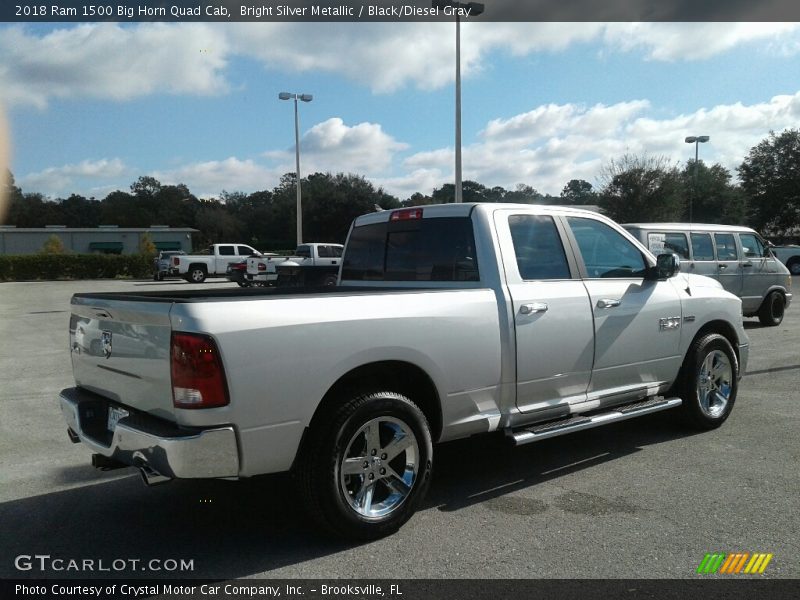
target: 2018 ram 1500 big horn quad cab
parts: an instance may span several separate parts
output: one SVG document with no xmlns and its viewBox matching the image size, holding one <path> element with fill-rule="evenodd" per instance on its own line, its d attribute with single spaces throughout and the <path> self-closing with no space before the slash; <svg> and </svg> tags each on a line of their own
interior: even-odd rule
<svg viewBox="0 0 800 600">
<path fill-rule="evenodd" d="M 337 287 L 76 294 L 71 303 L 72 365 L 77 386 L 61 391 L 60 402 L 71 439 L 90 447 L 99 466 L 138 466 L 147 481 L 169 478 L 238 478 L 292 470 L 310 514 L 330 531 L 365 540 L 394 532 L 411 516 L 426 492 L 434 463 L 434 443 L 497 430 L 521 444 L 676 407 L 693 426 L 712 430 L 730 415 L 748 356 L 748 339 L 742 325 L 741 301 L 709 278 L 681 273 L 674 254 L 653 255 L 623 229 L 605 217 L 577 209 L 499 204 L 450 204 L 379 212 L 359 217 L 350 228 Z M 132 330 L 156 350 L 148 355 L 118 354 L 111 323 L 136 324 Z M 74 339 L 76 326 L 99 329 L 100 354 L 84 352 Z"/>
</svg>

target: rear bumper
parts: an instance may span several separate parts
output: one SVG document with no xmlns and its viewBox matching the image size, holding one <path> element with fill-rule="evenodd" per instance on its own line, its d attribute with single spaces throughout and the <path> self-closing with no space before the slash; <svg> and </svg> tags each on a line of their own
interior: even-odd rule
<svg viewBox="0 0 800 600">
<path fill-rule="evenodd" d="M 67 388 L 60 392 L 60 407 L 71 433 L 95 452 L 130 466 L 148 469 L 169 478 L 224 478 L 237 477 L 239 473 L 239 452 L 236 434 L 232 426 L 217 427 L 206 429 L 182 429 L 173 424 L 143 413 L 131 411 L 131 415 L 120 420 L 113 433 L 107 430 L 109 400 L 80 388 Z"/>
</svg>

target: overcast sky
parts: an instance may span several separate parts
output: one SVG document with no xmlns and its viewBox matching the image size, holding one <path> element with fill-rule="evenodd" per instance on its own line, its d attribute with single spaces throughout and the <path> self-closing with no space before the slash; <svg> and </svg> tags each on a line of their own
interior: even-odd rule
<svg viewBox="0 0 800 600">
<path fill-rule="evenodd" d="M 275 187 L 281 174 L 294 170 L 294 127 L 292 103 L 277 100 L 280 91 L 314 94 L 313 102 L 300 104 L 302 174 L 318 171 L 358 173 L 402 199 L 417 191 L 425 193 L 453 179 L 455 29 L 452 23 L 276 23 L 112 24 L 0 25 L 0 105 L 5 108 L 11 136 L 11 169 L 22 190 L 57 197 L 77 193 L 101 198 L 114 189 L 126 190 L 140 175 L 152 175 L 164 183 L 185 183 L 197 196 L 212 197 L 224 190 L 250 192 Z M 773 131 L 800 127 L 800 27 L 796 24 L 601 24 L 463 23 L 462 28 L 463 178 L 512 189 L 520 182 L 556 196 L 570 178 L 582 178 L 596 185 L 602 166 L 626 153 L 664 155 L 678 164 L 693 156 L 694 147 L 683 143 L 687 135 L 709 135 L 712 139 L 700 148 L 701 159 L 735 170 L 751 147 Z"/>
</svg>

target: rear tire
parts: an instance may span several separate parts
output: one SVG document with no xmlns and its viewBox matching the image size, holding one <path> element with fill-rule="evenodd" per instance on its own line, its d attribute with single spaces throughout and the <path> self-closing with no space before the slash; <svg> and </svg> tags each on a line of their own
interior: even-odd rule
<svg viewBox="0 0 800 600">
<path fill-rule="evenodd" d="M 784 317 L 785 307 L 785 301 L 783 295 L 777 291 L 773 291 L 765 298 L 758 312 L 758 317 L 761 324 L 767 326 L 775 326 L 780 325 Z"/>
<path fill-rule="evenodd" d="M 394 533 L 412 516 L 425 495 L 430 481 L 433 450 L 430 429 L 423 413 L 410 399 L 398 393 L 382 392 L 352 395 L 316 421 L 304 443 L 295 473 L 301 498 L 310 516 L 328 531 L 338 536 L 360 540 L 372 540 Z"/>
<path fill-rule="evenodd" d="M 685 422 L 693 428 L 701 430 L 710 430 L 721 426 L 729 416 L 733 408 L 738 390 L 738 361 L 731 345 L 725 337 L 719 334 L 712 333 L 695 340 L 686 356 L 676 387 L 676 391 L 683 401 L 681 408 Z"/>
<path fill-rule="evenodd" d="M 207 277 L 206 270 L 202 267 L 191 267 L 187 275 L 188 279 L 191 283 L 203 283 Z"/>
</svg>

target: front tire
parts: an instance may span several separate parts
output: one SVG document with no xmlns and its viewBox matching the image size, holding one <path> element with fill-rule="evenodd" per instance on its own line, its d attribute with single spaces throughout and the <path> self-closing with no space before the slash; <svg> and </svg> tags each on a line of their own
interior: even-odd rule
<svg viewBox="0 0 800 600">
<path fill-rule="evenodd" d="M 395 532 L 412 516 L 427 491 L 432 467 L 432 436 L 424 413 L 409 399 L 399 393 L 385 391 L 352 396 L 315 423 L 303 447 L 296 475 L 300 494 L 308 512 L 323 528 L 339 536 L 360 540 L 378 539 Z"/>
<path fill-rule="evenodd" d="M 758 312 L 758 317 L 761 324 L 765 326 L 775 326 L 780 325 L 784 317 L 785 307 L 785 301 L 783 295 L 779 292 L 773 291 L 765 298 Z"/>
<path fill-rule="evenodd" d="M 710 430 L 721 426 L 729 416 L 733 408 L 738 390 L 738 361 L 731 345 L 724 336 L 712 333 L 695 340 L 686 356 L 679 378 L 677 393 L 684 400 L 681 409 L 685 421 L 693 428 L 703 430 Z"/>
</svg>

